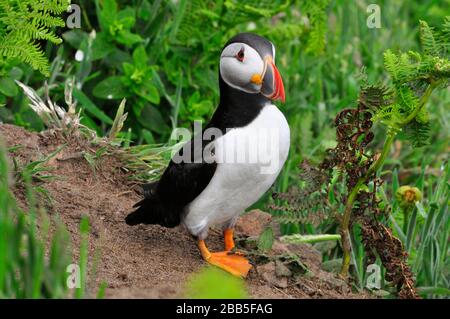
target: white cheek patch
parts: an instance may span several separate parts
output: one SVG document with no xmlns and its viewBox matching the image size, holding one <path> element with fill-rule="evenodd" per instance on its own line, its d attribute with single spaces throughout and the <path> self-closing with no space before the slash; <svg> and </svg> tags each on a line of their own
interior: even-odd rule
<svg viewBox="0 0 450 319">
<path fill-rule="evenodd" d="M 232 43 L 223 50 L 220 61 L 220 72 L 223 80 L 231 87 L 250 93 L 255 93 L 259 92 L 259 87 L 256 85 L 250 82 L 251 79 L 254 74 L 262 74 L 264 67 L 264 63 L 257 51 L 246 44 L 242 43 Z M 241 49 L 244 49 L 244 58 L 242 62 L 237 59 L 236 56 Z"/>
</svg>

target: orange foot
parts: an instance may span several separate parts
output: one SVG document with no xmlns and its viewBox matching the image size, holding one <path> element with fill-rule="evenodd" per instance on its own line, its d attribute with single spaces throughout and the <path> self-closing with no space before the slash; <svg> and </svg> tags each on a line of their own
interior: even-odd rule
<svg viewBox="0 0 450 319">
<path fill-rule="evenodd" d="M 225 252 L 226 251 L 231 252 L 232 250 L 233 254 L 238 255 L 244 256 L 245 255 L 244 253 L 240 251 L 235 249 L 235 245 L 233 237 L 233 233 L 234 233 L 233 229 L 229 228 L 226 228 L 223 233 L 224 235 Z"/>
<path fill-rule="evenodd" d="M 205 261 L 226 271 L 237 277 L 246 277 L 249 271 L 252 267 L 249 262 L 246 258 L 239 254 L 234 254 L 228 251 L 212 253 L 208 250 L 204 241 L 200 240 L 198 244 L 201 254 Z"/>
</svg>

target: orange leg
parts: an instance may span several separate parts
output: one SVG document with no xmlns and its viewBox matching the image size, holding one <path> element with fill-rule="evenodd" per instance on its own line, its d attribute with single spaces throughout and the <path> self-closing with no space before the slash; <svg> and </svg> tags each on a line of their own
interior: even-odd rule
<svg viewBox="0 0 450 319">
<path fill-rule="evenodd" d="M 224 230 L 224 234 L 225 250 L 227 251 L 231 251 L 235 246 L 233 236 L 233 229 L 229 228 L 227 228 Z"/>
<path fill-rule="evenodd" d="M 229 251 L 225 251 L 221 252 L 211 253 L 206 246 L 204 240 L 199 240 L 198 245 L 199 249 L 204 260 L 211 264 L 220 268 L 236 276 L 241 277 L 246 277 L 248 273 L 252 266 L 250 264 L 247 259 L 240 255 L 230 253 Z"/>
</svg>

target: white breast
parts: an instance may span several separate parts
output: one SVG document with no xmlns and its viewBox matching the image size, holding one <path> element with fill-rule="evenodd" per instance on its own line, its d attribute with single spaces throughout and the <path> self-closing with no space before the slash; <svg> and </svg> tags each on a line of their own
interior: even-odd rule
<svg viewBox="0 0 450 319">
<path fill-rule="evenodd" d="M 194 236 L 206 230 L 209 226 L 228 222 L 254 203 L 267 191 L 274 182 L 285 162 L 288 154 L 290 142 L 290 133 L 288 124 L 284 116 L 276 106 L 270 104 L 265 106 L 257 118 L 245 127 L 232 129 L 216 140 L 214 145 L 215 153 L 215 159 L 218 163 L 215 173 L 205 190 L 192 202 L 186 208 L 183 223 Z"/>
</svg>

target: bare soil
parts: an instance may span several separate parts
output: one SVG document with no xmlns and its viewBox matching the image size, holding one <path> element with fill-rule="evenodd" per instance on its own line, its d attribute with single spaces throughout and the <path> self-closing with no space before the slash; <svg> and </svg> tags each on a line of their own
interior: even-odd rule
<svg viewBox="0 0 450 319">
<path fill-rule="evenodd" d="M 191 236 L 181 227 L 169 229 L 153 225 L 145 225 L 130 227 L 125 224 L 124 218 L 132 209 L 133 204 L 141 197 L 128 180 L 129 175 L 121 169 L 122 162 L 113 155 L 103 155 L 95 170 L 79 153 L 85 151 L 95 151 L 96 147 L 80 137 L 63 138 L 62 133 L 55 131 L 47 131 L 40 133 L 30 132 L 12 125 L 0 124 L 0 137 L 8 147 L 22 145 L 8 155 L 22 165 L 42 158 L 64 145 L 66 146 L 47 164 L 52 168 L 51 174 L 58 177 L 40 185 L 48 191 L 52 201 L 41 198 L 42 202 L 50 216 L 58 216 L 66 226 L 71 236 L 74 260 L 78 257 L 79 237 L 79 224 L 82 217 L 88 215 L 90 222 L 90 256 L 92 261 L 96 252 L 100 253 L 95 282 L 90 283 L 90 287 L 97 287 L 100 282 L 107 282 L 106 298 L 181 298 L 185 296 L 185 284 L 192 274 L 199 271 L 205 265 Z M 253 258 L 254 267 L 245 282 L 250 296 L 254 298 L 368 298 L 367 293 L 353 293 L 347 283 L 321 269 L 321 254 L 310 245 L 287 245 L 276 240 L 272 251 L 267 254 L 266 258 Z M 276 228 L 269 214 L 258 211 L 253 211 L 243 216 L 237 227 L 237 236 L 243 239 L 256 236 L 270 223 Z M 276 257 L 286 253 L 296 255 L 309 271 L 303 274 L 293 274 L 285 268 L 290 265 Z M 222 238 L 219 230 L 211 230 L 207 243 L 212 251 L 222 250 Z M 13 191 L 22 208 L 27 206 L 22 189 L 18 188 Z"/>
</svg>

